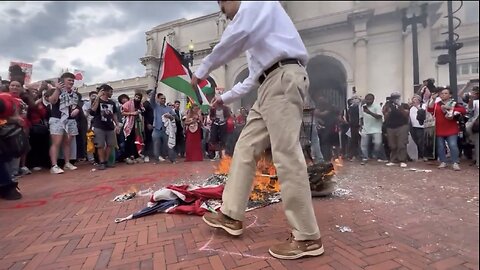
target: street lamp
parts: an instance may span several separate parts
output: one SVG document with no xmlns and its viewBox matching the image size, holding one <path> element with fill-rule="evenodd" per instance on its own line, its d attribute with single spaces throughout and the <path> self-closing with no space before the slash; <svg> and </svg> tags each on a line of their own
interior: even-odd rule
<svg viewBox="0 0 480 270">
<path fill-rule="evenodd" d="M 424 3 L 419 6 L 415 3 L 407 9 L 403 9 L 403 16 L 402 20 L 403 30 L 405 32 L 408 26 L 411 25 L 412 36 L 413 68 L 413 75 L 414 91 L 416 91 L 419 86 L 419 70 L 418 47 L 418 41 L 417 24 L 421 23 L 424 28 L 427 26 L 427 5 L 429 4 Z M 418 11 L 420 11 L 420 15 L 416 15 Z"/>
<path fill-rule="evenodd" d="M 189 45 L 188 46 L 188 53 L 182 52 L 181 53 L 183 60 L 184 64 L 187 65 L 193 66 L 194 55 L 194 45 L 192 40 L 191 40 Z"/>
</svg>

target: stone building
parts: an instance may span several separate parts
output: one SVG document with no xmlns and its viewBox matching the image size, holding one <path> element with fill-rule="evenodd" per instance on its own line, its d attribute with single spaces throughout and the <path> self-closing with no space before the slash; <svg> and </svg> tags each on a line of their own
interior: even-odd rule
<svg viewBox="0 0 480 270">
<path fill-rule="evenodd" d="M 413 95 L 413 69 L 412 36 L 410 25 L 404 33 L 402 25 L 403 11 L 409 16 L 413 11 L 419 16 L 420 4 L 427 3 L 427 26 L 418 25 L 419 76 L 421 81 L 426 78 L 435 78 L 437 85 L 448 85 L 448 65 L 437 65 L 437 57 L 446 51 L 434 50 L 434 46 L 443 45 L 448 36 L 442 33 L 447 30 L 447 19 L 443 17 L 447 14 L 446 2 L 432 1 L 382 1 L 324 1 L 320 2 L 280 1 L 294 22 L 307 48 L 310 58 L 307 68 L 311 81 L 310 92 L 313 101 L 322 96 L 338 107 L 342 109 L 355 88 L 357 94 L 363 96 L 370 92 L 375 94 L 377 102 L 384 102 L 386 97 L 393 91 L 400 91 L 405 101 Z M 194 46 L 192 71 L 196 69 L 202 60 L 218 42 L 228 22 L 220 13 L 214 13 L 190 20 L 182 19 L 160 25 L 146 32 L 147 52 L 140 60 L 146 68 L 146 76 L 138 79 L 142 85 L 136 88 L 153 89 L 155 82 L 163 38 L 180 51 L 188 53 L 188 46 L 192 41 Z M 463 21 L 456 31 L 464 45 L 457 53 L 458 67 L 458 83 L 460 87 L 471 79 L 478 78 L 479 44 L 478 12 L 467 12 L 473 10 L 478 11 L 478 2 L 464 1 L 463 6 L 455 15 Z M 247 62 L 243 54 L 211 73 L 218 87 L 228 90 L 235 84 L 248 76 Z M 256 91 L 254 91 L 232 106 L 235 110 L 242 106 L 250 107 L 256 97 Z M 181 94 L 161 84 L 160 91 L 164 92 L 169 100 L 182 98 Z M 454 1 L 454 10 L 460 6 L 460 1 Z"/>
</svg>

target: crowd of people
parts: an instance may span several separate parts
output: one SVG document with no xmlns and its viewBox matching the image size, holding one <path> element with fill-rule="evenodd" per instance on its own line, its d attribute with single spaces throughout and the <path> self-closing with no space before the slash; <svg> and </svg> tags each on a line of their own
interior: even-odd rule
<svg viewBox="0 0 480 270">
<path fill-rule="evenodd" d="M 324 99 L 320 97 L 315 113 L 315 126 L 312 144 L 312 155 L 318 162 L 324 160 L 328 161 L 339 156 L 347 157 L 350 161 L 359 160 L 363 166 L 370 160 L 375 160 L 386 163 L 387 167 L 398 165 L 406 169 L 408 162 L 416 159 L 426 161 L 439 159 L 439 168 L 446 168 L 449 162 L 454 170 L 460 170 L 460 157 L 474 160 L 475 166 L 479 166 L 478 141 L 479 90 L 477 86 L 472 87 L 471 91 L 463 94 L 460 101 L 454 98 L 449 87 L 435 87 L 433 79 L 427 79 L 408 103 L 403 103 L 399 92 L 393 92 L 384 103 L 376 103 L 374 94 L 369 93 L 363 99 L 356 95 L 349 99 L 347 108 L 343 113 Z M 408 154 L 407 147 L 410 135 L 416 146 L 417 153 L 416 157 Z M 319 141 L 314 138 L 318 133 Z"/>
<path fill-rule="evenodd" d="M 26 136 L 27 140 L 22 154 L 18 156 L 9 156 L 2 150 L 7 142 L 2 136 L 0 167 L 1 183 L 0 197 L 8 199 L 17 199 L 21 198 L 15 178 L 48 168 L 51 174 L 62 174 L 76 169 L 79 162 L 89 162 L 99 170 L 115 167 L 115 163 L 124 162 L 129 165 L 148 162 L 161 163 L 166 162 L 177 163 L 179 157 L 186 162 L 208 159 L 216 160 L 233 151 L 234 137 L 238 136 L 246 121 L 247 111 L 242 107 L 236 116 L 228 106 L 207 109 L 203 111 L 199 105 L 189 102 L 184 110 L 179 100 L 167 102 L 165 95 L 154 90 L 144 91 L 135 91 L 132 98 L 123 93 L 113 100 L 114 89 L 108 84 L 101 85 L 84 100 L 79 92 L 73 87 L 75 77 L 71 72 L 64 73 L 57 82 L 49 81 L 42 82 L 38 89 L 30 85 L 24 87 L 24 77 L 15 75 L 14 70 L 10 81 L 2 81 L 0 101 L 0 114 L 1 124 L 16 123 Z"/>
<path fill-rule="evenodd" d="M 167 162 L 176 163 L 179 157 L 187 161 L 217 160 L 226 154 L 231 155 L 236 141 L 245 123 L 248 111 L 242 107 L 236 116 L 226 104 L 203 112 L 198 104 L 189 104 L 183 111 L 180 101 L 167 102 L 165 95 L 154 90 L 135 92 L 132 98 L 123 93 L 113 100 L 114 89 L 105 83 L 89 94 L 85 101 L 74 87 L 74 75 L 67 72 L 62 75 L 57 82 L 45 81 L 38 87 L 24 86 L 23 78 L 13 75 L 11 81 L 2 81 L 1 114 L 2 124 L 9 121 L 18 122 L 28 139 L 27 148 L 20 156 L 0 159 L 0 168 L 3 185 L 0 195 L 5 198 L 20 198 L 14 178 L 47 168 L 54 175 L 77 169 L 77 162 L 88 161 L 101 171 L 114 166 L 118 162 L 129 164 L 152 162 L 156 163 Z M 439 159 L 439 168 L 446 168 L 449 156 L 454 170 L 460 170 L 460 155 L 473 158 L 478 168 L 478 136 L 479 94 L 477 85 L 463 102 L 454 101 L 449 87 L 434 87 L 432 80 L 425 80 L 424 84 L 408 104 L 401 102 L 401 94 L 393 92 L 383 105 L 376 103 L 374 94 L 367 94 L 363 100 L 356 95 L 348 100 L 348 106 L 343 115 L 321 96 L 317 101 L 311 140 L 311 155 L 315 162 L 331 161 L 339 156 L 344 156 L 352 161 L 358 158 L 363 166 L 370 160 L 385 162 L 387 166 L 407 167 L 407 162 L 413 159 L 407 152 L 409 134 L 417 146 L 418 160 Z M 468 148 L 469 144 L 474 145 L 474 156 Z"/>
</svg>

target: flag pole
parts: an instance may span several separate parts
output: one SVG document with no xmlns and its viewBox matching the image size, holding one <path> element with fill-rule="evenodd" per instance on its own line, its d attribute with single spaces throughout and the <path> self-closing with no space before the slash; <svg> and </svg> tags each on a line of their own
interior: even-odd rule
<svg viewBox="0 0 480 270">
<path fill-rule="evenodd" d="M 154 89 L 155 94 L 157 92 L 159 77 L 161 67 L 163 59 L 164 52 L 164 47 L 166 40 L 166 36 L 164 36 L 163 40 L 162 47 L 160 55 L 159 63 L 157 72 L 155 88 Z"/>
</svg>

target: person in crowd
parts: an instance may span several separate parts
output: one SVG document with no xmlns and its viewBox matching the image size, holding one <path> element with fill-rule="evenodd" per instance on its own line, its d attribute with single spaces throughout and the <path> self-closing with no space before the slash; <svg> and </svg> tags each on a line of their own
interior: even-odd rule
<svg viewBox="0 0 480 270">
<path fill-rule="evenodd" d="M 185 157 L 185 141 L 184 128 L 182 122 L 182 113 L 184 113 L 180 111 L 180 108 L 181 104 L 179 100 L 175 100 L 174 103 L 175 120 L 176 124 L 176 137 L 175 150 L 176 154 L 183 158 Z"/>
<path fill-rule="evenodd" d="M 362 101 L 360 97 L 355 94 L 350 100 L 350 105 L 347 110 L 347 114 L 348 118 L 347 117 L 348 126 L 350 130 L 350 137 L 348 141 L 348 157 L 351 162 L 359 157 L 360 143 L 361 139 L 359 131 L 360 127 L 360 121 L 359 117 L 361 112 L 361 103 Z"/>
<path fill-rule="evenodd" d="M 89 112 L 93 116 L 92 123 L 92 127 L 95 133 L 94 142 L 98 152 L 99 161 L 98 168 L 100 171 L 112 166 L 107 162 L 112 149 L 117 147 L 116 133 L 120 133 L 120 128 L 117 116 L 118 112 L 117 106 L 111 98 L 113 94 L 113 89 L 109 84 L 105 84 L 100 87 L 98 94 L 95 99 Z"/>
<path fill-rule="evenodd" d="M 474 86 L 470 94 L 469 103 L 468 101 L 469 120 L 466 125 L 468 134 L 471 141 L 473 141 L 474 146 L 475 164 L 478 169 L 479 165 L 479 112 L 480 108 L 479 101 L 479 86 Z"/>
<path fill-rule="evenodd" d="M 374 104 L 375 96 L 370 93 L 365 96 L 365 104 L 362 105 L 359 110 L 360 126 L 359 130 L 361 135 L 361 143 L 362 159 L 361 164 L 365 165 L 371 155 L 373 157 L 381 160 L 382 135 L 382 127 L 383 121 L 382 108 L 378 104 Z M 369 153 L 370 140 L 373 144 L 373 153 Z"/>
<path fill-rule="evenodd" d="M 149 90 L 144 93 L 142 102 L 145 109 L 144 117 L 145 137 L 145 147 L 144 156 L 145 154 L 144 160 L 146 163 L 150 162 L 150 158 L 154 158 L 153 145 L 153 137 L 152 139 L 154 120 L 154 110 L 150 100 L 153 94 L 154 90 Z"/>
<path fill-rule="evenodd" d="M 49 123 L 51 138 L 50 155 L 51 165 L 52 163 L 51 172 L 53 174 L 60 174 L 65 172 L 57 164 L 60 147 L 62 146 L 63 154 L 65 161 L 64 169 L 73 170 L 78 169 L 70 162 L 71 154 L 71 145 L 72 141 L 78 134 L 78 127 L 75 118 L 79 114 L 81 109 L 78 105 L 79 101 L 78 96 L 73 90 L 75 75 L 71 73 L 67 72 L 62 74 L 55 88 L 55 92 L 49 97 L 49 102 L 52 106 L 50 116 Z"/>
<path fill-rule="evenodd" d="M 200 108 L 198 104 L 192 104 L 191 108 L 187 111 L 185 121 L 184 120 L 185 127 L 185 131 L 186 139 L 185 146 L 186 156 L 185 161 L 203 161 L 202 144 L 202 129 L 203 117 Z"/>
<path fill-rule="evenodd" d="M 175 120 L 176 115 L 172 107 L 166 106 L 166 97 L 161 93 L 157 93 L 155 89 L 151 98 L 150 99 L 150 103 L 152 106 L 154 113 L 153 134 L 152 132 L 153 146 L 153 150 L 156 161 L 163 162 L 168 158 L 171 163 L 176 163 L 176 155 L 174 150 L 168 147 L 168 141 L 169 137 L 166 132 L 166 126 L 163 120 L 165 118 L 169 120 Z"/>
<path fill-rule="evenodd" d="M 304 98 L 308 92 L 309 81 L 305 66 L 308 59 L 307 51 L 295 26 L 279 2 L 219 1 L 222 12 L 232 21 L 211 53 L 203 61 L 192 77 L 192 86 L 197 87 L 199 80 L 207 77 L 210 72 L 232 60 L 240 54 L 246 51 L 249 67 L 249 77 L 212 101 L 213 108 L 221 108 L 224 103 L 228 104 L 251 91 L 259 85 L 258 98 L 251 110 L 245 127 L 236 145 L 228 180 L 223 193 L 223 202 L 220 212 L 204 214 L 203 219 L 209 226 L 223 229 L 232 235 L 241 235 L 243 231 L 243 223 L 246 207 L 251 190 L 255 172 L 255 159 L 270 146 L 277 169 L 278 176 L 281 181 L 282 200 L 288 221 L 293 228 L 291 237 L 288 241 L 274 245 L 269 248 L 269 254 L 280 259 L 296 259 L 306 256 L 320 256 L 324 251 L 312 203 L 306 163 L 301 147 L 299 137 L 302 119 Z"/>
<path fill-rule="evenodd" d="M 420 95 L 414 95 L 412 99 L 412 105 L 409 112 L 410 118 L 410 133 L 417 147 L 418 160 L 428 161 L 424 154 L 425 145 L 424 142 L 425 138 L 424 127 L 424 123 L 426 119 L 426 114 L 427 104 L 422 103 L 422 99 Z"/>
<path fill-rule="evenodd" d="M 245 125 L 248 114 L 248 112 L 245 107 L 241 107 L 239 110 L 238 115 L 236 117 L 235 122 L 237 127 L 243 127 Z"/>
<path fill-rule="evenodd" d="M 447 162 L 445 144 L 448 144 L 450 152 L 450 157 L 452 162 L 452 166 L 455 171 L 460 171 L 459 160 L 458 138 L 459 128 L 456 117 L 466 114 L 466 109 L 458 104 L 457 102 L 452 99 L 452 93 L 450 87 L 439 88 L 440 91 L 432 94 L 428 104 L 428 111 L 433 114 L 435 118 L 436 138 L 437 152 L 440 162 L 439 168 L 447 168 Z M 436 101 L 437 97 L 441 97 L 439 101 Z"/>
<path fill-rule="evenodd" d="M 142 99 L 142 94 L 135 90 L 134 99 L 126 102 L 122 105 L 122 114 L 125 118 L 124 126 L 123 127 L 123 131 L 125 138 L 125 150 L 126 158 L 125 160 L 127 164 L 141 163 L 145 160 L 140 156 L 144 144 L 143 139 L 144 134 L 143 121 L 143 114 L 145 110 L 141 101 Z"/>
<path fill-rule="evenodd" d="M 222 156 L 229 155 L 227 156 L 232 156 L 234 147 L 234 135 L 233 135 L 235 128 L 235 116 L 230 110 L 230 116 L 227 118 L 226 123 L 226 131 L 225 129 L 226 135 L 225 146 L 222 153 Z"/>
<path fill-rule="evenodd" d="M 33 101 L 27 92 L 23 88 L 23 79 L 17 79 L 15 80 L 11 80 L 9 84 L 9 88 L 8 92 L 13 96 L 17 107 L 19 111 L 19 116 L 23 119 L 22 124 L 23 129 L 27 136 L 29 135 L 30 126 L 30 122 L 28 116 L 29 104 L 31 109 L 34 106 L 32 105 Z M 11 174 L 15 177 L 21 175 L 30 174 L 31 172 L 25 165 L 26 161 L 27 153 L 26 153 L 20 157 L 12 159 L 10 164 L 10 168 Z"/>
<path fill-rule="evenodd" d="M 227 119 L 231 116 L 230 108 L 224 105 L 217 108 L 211 107 L 210 109 L 209 116 L 212 123 L 210 133 L 210 138 L 209 145 L 215 150 L 215 155 L 214 159 L 216 160 L 220 159 L 220 153 L 224 151 L 227 136 L 226 129 L 227 128 L 226 123 Z"/>
<path fill-rule="evenodd" d="M 86 149 L 87 137 L 86 135 L 88 130 L 88 126 L 87 115 L 84 114 L 83 108 L 84 102 L 81 93 L 78 92 L 78 89 L 73 89 L 78 96 L 78 107 L 81 108 L 75 119 L 76 120 L 79 133 L 75 139 L 75 147 L 75 151 L 71 153 L 75 153 L 75 156 L 71 156 L 74 157 L 76 162 L 81 161 L 85 161 L 87 157 Z"/>
<path fill-rule="evenodd" d="M 387 135 L 388 144 L 390 151 L 390 158 L 388 163 L 385 164 L 388 166 L 393 166 L 400 163 L 400 167 L 405 168 L 407 167 L 407 161 L 408 157 L 407 150 L 409 127 L 409 105 L 401 102 L 401 96 L 399 92 L 393 92 L 387 100 L 382 110 L 384 116 Z"/>
<path fill-rule="evenodd" d="M 92 105 L 97 98 L 98 94 L 98 90 L 94 90 L 89 92 L 89 100 L 83 103 L 82 109 L 87 120 L 87 132 L 86 134 L 87 144 L 86 148 L 87 156 L 88 161 L 93 164 L 95 161 L 95 155 L 96 149 L 94 146 L 94 132 L 92 128 L 92 121 L 94 116 L 91 115 L 90 112 Z"/>
<path fill-rule="evenodd" d="M 49 155 L 49 149 L 50 133 L 48 125 L 48 112 L 46 99 L 47 95 L 51 95 L 54 91 L 50 90 L 54 86 L 50 84 L 49 86 L 47 82 L 42 82 L 42 83 L 35 101 L 34 106 L 29 112 L 31 121 L 30 134 L 29 140 L 31 148 L 27 156 L 27 167 L 31 168 L 35 171 L 41 170 L 43 168 L 50 168 L 51 166 Z"/>
<path fill-rule="evenodd" d="M 317 122 L 317 131 L 319 136 L 320 142 L 320 147 L 325 161 L 330 162 L 333 156 L 333 148 L 335 144 L 338 144 L 338 134 L 336 129 L 339 118 L 339 112 L 334 106 L 327 102 L 325 98 L 322 97 L 318 99 L 318 105 L 314 112 L 314 118 Z"/>
<path fill-rule="evenodd" d="M 22 194 L 18 190 L 18 183 L 14 181 L 8 168 L 9 161 L 13 158 L 9 156 L 0 155 L 0 198 L 7 200 L 18 200 L 22 198 Z M 0 93 L 0 127 L 8 123 L 22 123 L 23 119 L 18 115 L 18 108 L 16 104 L 15 98 L 8 93 Z"/>
</svg>

